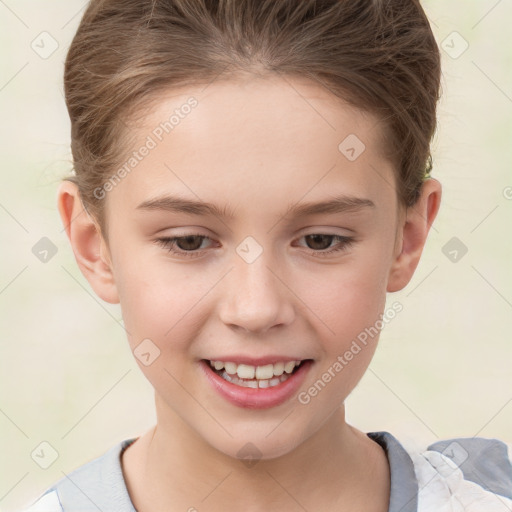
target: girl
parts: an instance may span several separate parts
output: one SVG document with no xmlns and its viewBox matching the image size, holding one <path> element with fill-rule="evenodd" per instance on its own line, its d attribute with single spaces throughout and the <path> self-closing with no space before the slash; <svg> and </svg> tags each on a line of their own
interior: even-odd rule
<svg viewBox="0 0 512 512">
<path fill-rule="evenodd" d="M 79 267 L 101 300 L 121 305 L 127 337 L 135 359 L 155 391 L 157 424 L 138 438 L 126 439 L 54 484 L 27 510 L 120 512 L 270 510 L 398 512 L 436 510 L 512 511 L 512 467 L 504 442 L 479 438 L 442 440 L 419 452 L 405 447 L 389 432 L 363 433 L 346 422 L 344 402 L 369 367 L 383 325 L 402 310 L 399 301 L 386 306 L 386 294 L 403 289 L 412 278 L 440 204 L 441 184 L 431 177 L 430 142 L 435 131 L 440 82 L 440 52 L 418 0 L 92 0 L 86 10 L 65 62 L 65 94 L 72 125 L 74 172 L 59 188 L 58 207 Z"/>
</svg>

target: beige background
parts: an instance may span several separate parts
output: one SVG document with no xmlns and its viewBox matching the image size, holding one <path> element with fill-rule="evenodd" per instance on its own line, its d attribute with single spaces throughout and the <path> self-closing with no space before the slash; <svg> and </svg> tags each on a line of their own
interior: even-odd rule
<svg viewBox="0 0 512 512">
<path fill-rule="evenodd" d="M 97 456 L 122 439 L 137 435 L 155 423 L 152 389 L 141 374 L 127 346 L 119 308 L 99 301 L 79 271 L 56 211 L 56 186 L 70 168 L 69 123 L 62 94 L 63 60 L 86 3 L 76 0 L 5 0 L 0 2 L 0 98 L 2 155 L 0 200 L 1 244 L 0 287 L 0 338 L 2 346 L 0 374 L 0 509 L 13 512 L 74 468 Z M 421 443 L 449 437 L 478 435 L 512 441 L 512 270 L 512 153 L 512 47 L 510 43 L 511 2 L 491 0 L 424 0 L 424 5 L 443 51 L 443 97 L 439 111 L 440 128 L 434 143 L 435 175 L 444 185 L 443 203 L 414 278 L 404 291 L 388 296 L 388 306 L 398 299 L 405 308 L 382 332 L 379 349 L 365 377 L 347 401 L 348 420 L 363 431 L 387 430 L 399 437 Z M 60 454 L 48 469 L 42 469 L 30 455 L 45 440 Z M 30 45 L 45 30 L 60 46 L 49 58 L 41 58 Z M 57 246 L 57 253 L 45 264 L 35 257 L 31 248 L 44 236 Z M 455 236 L 469 251 L 455 263 L 449 260 L 442 249 Z"/>
</svg>

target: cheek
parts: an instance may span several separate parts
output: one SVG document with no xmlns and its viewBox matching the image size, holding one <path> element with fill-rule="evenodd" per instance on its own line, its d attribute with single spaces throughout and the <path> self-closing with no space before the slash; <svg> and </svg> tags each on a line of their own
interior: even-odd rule
<svg viewBox="0 0 512 512">
<path fill-rule="evenodd" d="M 310 403 L 315 409 L 332 408 L 332 402 L 340 403 L 345 400 L 365 373 L 375 352 L 379 338 L 386 298 L 384 274 L 387 267 L 381 262 L 370 262 L 362 257 L 358 261 L 346 266 L 333 267 L 324 277 L 304 288 L 304 293 L 308 293 L 307 305 L 319 319 L 315 321 L 319 335 L 319 346 L 323 350 L 322 359 L 310 381 L 302 390 L 302 394 L 298 398 L 301 404 Z"/>
<path fill-rule="evenodd" d="M 147 257 L 149 264 L 132 260 L 121 262 L 120 269 L 116 277 L 123 317 L 132 348 L 145 338 L 153 339 L 163 349 L 172 341 L 173 347 L 179 350 L 179 345 L 187 343 L 187 323 L 191 317 L 191 313 L 207 291 L 207 282 L 198 282 L 189 275 L 190 271 L 183 266 L 161 263 Z"/>
<path fill-rule="evenodd" d="M 187 377 L 186 373 L 190 362 L 190 351 L 197 332 L 197 312 L 194 308 L 205 292 L 201 293 L 201 289 L 191 287 L 186 276 L 175 275 L 165 278 L 154 265 L 152 268 L 125 268 L 126 272 L 122 275 L 123 283 L 120 293 L 121 307 L 129 345 L 141 371 L 156 390 L 164 390 L 175 398 L 172 399 L 177 403 L 181 400 L 186 401 L 178 382 L 184 382 Z"/>
<path fill-rule="evenodd" d="M 374 256 L 383 253 L 376 250 L 367 254 L 359 253 L 351 259 L 326 269 L 323 275 L 316 274 L 315 279 L 309 279 L 305 282 L 301 297 L 305 297 L 305 303 L 326 324 L 328 336 L 336 343 L 356 337 L 362 330 L 375 324 L 383 311 L 386 299 L 386 279 L 388 267 L 387 262 Z"/>
</svg>

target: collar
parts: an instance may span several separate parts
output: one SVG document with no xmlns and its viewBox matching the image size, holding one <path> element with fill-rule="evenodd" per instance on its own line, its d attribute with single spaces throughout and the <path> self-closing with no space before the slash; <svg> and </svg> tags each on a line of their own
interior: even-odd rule
<svg viewBox="0 0 512 512">
<path fill-rule="evenodd" d="M 390 469 L 391 484 L 390 489 L 390 500 L 388 512 L 417 512 L 418 504 L 418 483 L 415 472 L 413 461 L 405 449 L 394 436 L 387 432 L 373 432 L 367 433 L 367 436 L 382 446 L 386 453 Z"/>
<path fill-rule="evenodd" d="M 70 474 L 61 480 L 57 486 L 60 500 L 64 510 L 84 510 L 91 506 L 91 501 L 101 510 L 116 510 L 124 512 L 136 512 L 129 495 L 122 471 L 121 456 L 125 449 L 137 439 L 137 437 L 124 440 L 109 449 L 106 453 Z M 417 512 L 418 500 L 418 483 L 415 473 L 412 459 L 396 438 L 387 432 L 369 432 L 367 436 L 382 446 L 386 453 L 389 462 L 391 479 L 389 512 Z M 78 491 L 82 486 L 88 489 L 95 489 L 94 497 Z M 99 490 L 108 488 L 108 494 Z"/>
</svg>

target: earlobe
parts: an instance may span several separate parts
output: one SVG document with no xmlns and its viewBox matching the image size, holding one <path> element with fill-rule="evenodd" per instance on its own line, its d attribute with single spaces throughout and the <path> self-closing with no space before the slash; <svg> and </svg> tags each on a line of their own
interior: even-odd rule
<svg viewBox="0 0 512 512">
<path fill-rule="evenodd" d="M 387 292 L 394 292 L 403 289 L 410 281 L 418 264 L 431 226 L 436 217 L 439 210 L 442 192 L 441 183 L 432 178 L 430 178 L 423 183 L 420 197 L 414 206 L 407 208 L 405 221 L 397 236 L 402 238 L 401 249 L 394 256 L 388 277 Z"/>
<path fill-rule="evenodd" d="M 59 212 L 78 265 L 81 271 L 88 281 L 93 289 L 100 298 L 109 303 L 119 303 L 119 298 L 113 275 L 111 260 L 107 246 L 102 236 L 98 225 L 84 208 L 77 186 L 69 181 L 65 181 L 60 184 L 57 195 L 57 203 Z"/>
</svg>

